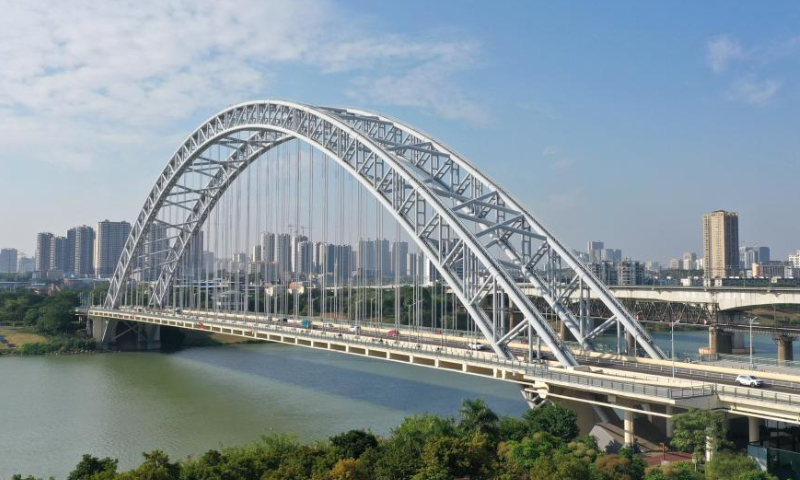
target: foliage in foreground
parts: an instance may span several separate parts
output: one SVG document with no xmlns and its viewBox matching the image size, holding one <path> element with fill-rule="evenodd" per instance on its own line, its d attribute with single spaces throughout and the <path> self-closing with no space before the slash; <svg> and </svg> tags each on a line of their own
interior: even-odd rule
<svg viewBox="0 0 800 480">
<path fill-rule="evenodd" d="M 551 404 L 526 412 L 521 418 L 499 417 L 481 400 L 465 400 L 456 419 L 427 414 L 410 416 L 383 439 L 369 432 L 354 430 L 334 436 L 326 441 L 304 445 L 287 436 L 268 436 L 253 444 L 217 450 L 210 450 L 198 457 L 175 462 L 160 450 L 145 453 L 143 462 L 133 470 L 118 473 L 116 460 L 85 455 L 66 480 L 409 480 L 493 479 L 499 480 L 775 480 L 772 476 L 758 470 L 752 460 L 739 453 L 721 452 L 707 466 L 705 476 L 697 472 L 693 464 L 681 463 L 647 469 L 642 457 L 625 448 L 617 454 L 602 454 L 592 437 L 579 437 L 574 413 L 563 407 Z M 38 480 L 31 477 L 15 476 L 12 480 Z"/>
</svg>

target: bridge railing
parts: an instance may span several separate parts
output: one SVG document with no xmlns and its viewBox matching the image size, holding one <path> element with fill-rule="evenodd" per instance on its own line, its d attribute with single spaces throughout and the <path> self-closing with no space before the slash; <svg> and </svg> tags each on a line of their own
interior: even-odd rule
<svg viewBox="0 0 800 480">
<path fill-rule="evenodd" d="M 752 363 L 757 366 L 766 366 L 783 367 L 796 369 L 800 369 L 800 361 L 789 360 L 785 361 L 778 360 L 777 358 L 753 357 L 752 359 Z M 726 361 L 746 364 L 750 365 L 751 361 L 750 357 L 745 355 L 721 354 L 717 354 L 715 355 L 702 355 L 701 357 L 702 361 L 710 362 L 717 361 Z"/>
<path fill-rule="evenodd" d="M 677 399 L 709 395 L 713 394 L 713 385 L 700 385 L 688 387 L 667 387 L 643 384 L 634 381 L 604 379 L 589 375 L 583 375 L 551 369 L 545 364 L 537 364 L 517 359 L 506 360 L 482 352 L 446 347 L 423 343 L 413 344 L 406 340 L 385 340 L 381 338 L 339 333 L 330 331 L 307 329 L 272 321 L 247 322 L 241 319 L 222 321 L 211 320 L 207 317 L 196 317 L 180 314 L 145 312 L 125 312 L 147 317 L 153 317 L 169 320 L 177 320 L 221 328 L 252 329 L 253 333 L 260 331 L 279 333 L 288 333 L 293 337 L 311 340 L 335 340 L 349 345 L 365 348 L 382 348 L 411 355 L 423 353 L 438 359 L 463 361 L 485 365 L 490 368 L 503 367 L 522 373 L 528 377 L 565 383 L 577 386 L 610 389 L 618 392 L 662 398 Z"/>
</svg>

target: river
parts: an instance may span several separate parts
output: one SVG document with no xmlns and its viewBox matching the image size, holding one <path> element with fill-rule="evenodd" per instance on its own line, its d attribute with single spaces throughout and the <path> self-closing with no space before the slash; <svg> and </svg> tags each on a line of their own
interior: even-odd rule
<svg viewBox="0 0 800 480">
<path fill-rule="evenodd" d="M 354 428 L 367 428 L 377 433 L 386 433 L 408 415 L 424 411 L 453 416 L 464 398 L 482 397 L 500 414 L 520 414 L 526 409 L 517 387 L 510 384 L 459 374 L 277 344 L 254 344 L 223 347 L 192 348 L 172 353 L 139 352 L 35 357 L 0 357 L 0 480 L 17 473 L 64 479 L 84 453 L 119 458 L 121 470 L 139 465 L 142 452 L 161 448 L 175 459 L 203 453 L 207 449 L 253 441 L 268 433 L 290 433 L 302 440 L 319 439 Z M 676 350 L 692 353 L 707 342 L 707 331 L 676 332 Z M 769 337 L 757 336 L 754 344 L 759 356 L 775 357 L 776 347 Z M 654 334 L 659 345 L 669 352 L 669 332 Z M 606 337 L 604 343 L 614 343 L 614 339 Z"/>
</svg>

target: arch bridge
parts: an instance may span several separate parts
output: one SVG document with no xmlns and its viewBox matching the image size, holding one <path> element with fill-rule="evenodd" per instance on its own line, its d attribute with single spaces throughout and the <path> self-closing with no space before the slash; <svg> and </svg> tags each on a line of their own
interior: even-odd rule
<svg viewBox="0 0 800 480">
<path fill-rule="evenodd" d="M 625 442 L 633 443 L 633 415 L 670 419 L 674 408 L 723 408 L 741 415 L 800 423 L 800 379 L 776 373 L 768 377 L 777 390 L 764 400 L 732 385 L 738 370 L 671 363 L 648 332 L 553 232 L 480 169 L 436 139 L 392 118 L 356 109 L 322 107 L 283 101 L 254 101 L 227 108 L 205 121 L 183 142 L 161 171 L 134 221 L 103 303 L 80 310 L 90 321 L 93 333 L 105 346 L 129 338 L 144 344 L 158 342 L 161 326 L 220 333 L 489 376 L 521 385 L 532 407 L 547 398 L 564 399 L 590 406 L 603 418 L 610 406 L 624 412 Z M 636 347 L 628 357 L 598 353 L 600 334 L 613 327 L 627 334 Z M 608 317 L 591 317 L 588 305 L 601 302 Z M 396 237 L 388 253 L 387 231 Z M 556 323 L 567 331 L 560 336 L 553 328 Z M 383 229 L 386 216 L 395 228 Z M 525 294 L 535 289 L 536 302 Z M 348 242 L 358 244 L 357 256 Z"/>
</svg>

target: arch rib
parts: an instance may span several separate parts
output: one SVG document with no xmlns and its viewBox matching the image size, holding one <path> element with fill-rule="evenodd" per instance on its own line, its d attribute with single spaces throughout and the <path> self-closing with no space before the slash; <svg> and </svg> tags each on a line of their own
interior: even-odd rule
<svg viewBox="0 0 800 480">
<path fill-rule="evenodd" d="M 160 273 L 153 301 L 162 308 L 176 268 L 185 254 L 189 243 L 199 230 L 218 199 L 241 172 L 263 153 L 277 144 L 292 138 L 308 143 L 335 160 L 368 189 L 411 235 L 458 297 L 494 350 L 500 357 L 513 358 L 506 345 L 509 335 L 494 331 L 485 313 L 476 305 L 489 283 L 495 283 L 522 313 L 528 323 L 564 366 L 576 366 L 577 361 L 530 300 L 523 294 L 514 276 L 532 269 L 530 255 L 518 254 L 508 239 L 512 235 L 548 241 L 550 248 L 563 248 L 523 210 L 517 218 L 504 213 L 520 210 L 501 190 L 483 192 L 487 184 L 473 167 L 431 140 L 407 143 L 394 132 L 395 139 L 386 137 L 386 129 L 398 127 L 388 120 L 372 120 L 367 130 L 348 117 L 361 117 L 348 111 L 323 109 L 289 102 L 265 101 L 241 104 L 220 112 L 198 128 L 176 152 L 158 179 L 135 223 L 114 275 L 106 302 L 108 308 L 118 308 L 131 275 L 133 262 L 146 234 L 155 222 L 182 175 L 202 160 L 202 153 L 212 145 L 233 141 L 231 134 L 238 132 L 252 132 L 248 140 L 237 140 L 245 156 L 236 167 L 229 164 L 208 182 L 216 182 L 213 194 L 201 194 L 192 207 L 192 225 L 182 231 L 170 252 L 170 260 Z M 471 231 L 464 216 L 486 220 L 489 210 L 498 214 L 497 219 L 484 228 Z M 497 257 L 489 251 L 494 245 L 507 249 L 510 262 Z M 408 158 L 439 158 L 428 165 Z M 472 203 L 466 206 L 457 204 L 458 195 Z M 459 169 L 465 169 L 474 183 L 458 173 Z"/>
</svg>

